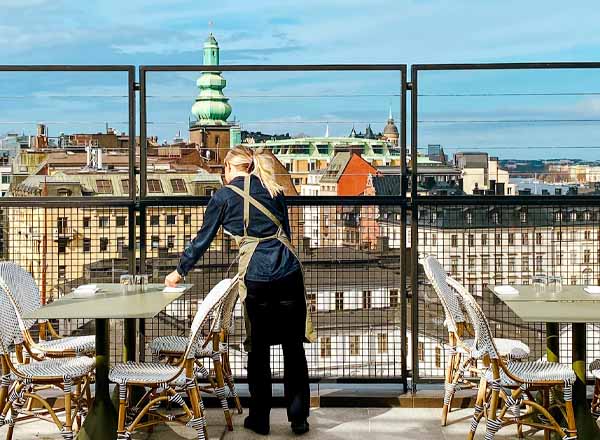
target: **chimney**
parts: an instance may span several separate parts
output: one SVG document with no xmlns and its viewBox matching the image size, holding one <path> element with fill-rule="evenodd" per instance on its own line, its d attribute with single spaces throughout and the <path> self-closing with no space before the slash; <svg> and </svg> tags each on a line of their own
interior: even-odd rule
<svg viewBox="0 0 600 440">
<path fill-rule="evenodd" d="M 102 154 L 102 150 L 99 146 L 97 149 L 97 169 L 100 170 L 103 168 Z"/>
<path fill-rule="evenodd" d="M 385 236 L 381 236 L 377 237 L 377 248 L 379 252 L 383 253 L 389 251 L 389 237 Z"/>
</svg>

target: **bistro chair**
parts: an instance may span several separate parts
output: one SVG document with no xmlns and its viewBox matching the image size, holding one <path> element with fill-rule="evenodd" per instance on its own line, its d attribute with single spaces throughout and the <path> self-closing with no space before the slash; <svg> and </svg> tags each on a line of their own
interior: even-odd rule
<svg viewBox="0 0 600 440">
<path fill-rule="evenodd" d="M 130 362 L 117 364 L 110 370 L 109 379 L 119 387 L 118 439 L 130 439 L 132 434 L 136 429 L 149 428 L 157 424 L 172 421 L 184 424 L 196 430 L 200 440 L 206 439 L 206 421 L 195 369 L 195 352 L 212 341 L 210 339 L 202 340 L 202 327 L 207 324 L 214 311 L 223 306 L 224 301 L 237 287 L 237 276 L 232 279 L 224 279 L 213 288 L 200 304 L 191 326 L 190 335 L 187 341 L 185 350 L 177 365 L 156 362 L 150 363 Z M 161 402 L 166 402 L 179 405 L 184 411 L 183 415 L 175 415 L 159 411 Z M 148 389 L 138 403 L 131 402 L 134 387 L 143 387 Z M 187 393 L 191 407 L 184 400 L 179 391 Z M 134 419 L 126 425 L 128 407 Z M 142 420 L 148 415 L 148 420 Z"/>
<path fill-rule="evenodd" d="M 600 427 L 600 359 L 596 359 L 590 364 L 589 369 L 590 373 L 595 377 L 595 382 L 591 405 L 591 412 L 593 417 L 597 419 L 597 423 Z"/>
<path fill-rule="evenodd" d="M 4 280 L 8 288 L 7 293 L 12 299 L 15 305 L 17 317 L 23 336 L 23 347 L 17 347 L 17 356 L 22 363 L 27 356 L 40 360 L 46 357 L 63 357 L 84 355 L 93 356 L 95 352 L 95 335 L 63 337 L 58 334 L 49 321 L 40 320 L 39 324 L 47 329 L 52 339 L 38 340 L 37 343 L 31 334 L 32 327 L 36 324 L 36 320 L 26 320 L 22 318 L 24 314 L 33 312 L 42 307 L 39 290 L 34 279 L 31 274 L 13 262 L 0 262 L 0 275 Z"/>
<path fill-rule="evenodd" d="M 439 261 L 434 256 L 427 256 L 423 261 L 424 271 L 440 301 L 444 310 L 445 318 L 444 324 L 448 330 L 449 343 L 444 345 L 450 355 L 447 363 L 445 377 L 445 392 L 441 420 L 441 425 L 446 427 L 448 414 L 451 410 L 452 401 L 456 391 L 463 385 L 471 387 L 471 383 L 465 380 L 465 371 L 472 371 L 477 372 L 476 367 L 478 358 L 475 351 L 475 341 L 472 328 L 467 321 L 463 312 L 462 299 L 458 292 L 460 290 L 470 295 L 463 286 L 447 274 Z M 527 345 L 518 340 L 494 338 L 494 341 L 502 358 L 518 360 L 525 359 L 529 356 L 530 350 Z"/>
<path fill-rule="evenodd" d="M 0 316 L 2 320 L 0 327 L 0 343 L 2 351 L 2 362 L 9 372 L 8 383 L 12 382 L 7 401 L 3 403 L 0 415 L 0 426 L 8 425 L 7 439 L 12 439 L 14 426 L 18 420 L 32 416 L 55 423 L 65 440 L 73 440 L 73 424 L 74 418 L 79 430 L 82 423 L 84 404 L 81 389 L 89 399 L 90 378 L 95 366 L 95 359 L 85 356 L 61 358 L 56 357 L 38 361 L 34 359 L 27 363 L 13 363 L 13 353 L 11 349 L 17 344 L 24 342 L 22 327 L 10 291 L 10 285 L 17 278 L 10 278 L 10 274 L 3 272 L 0 278 Z M 37 391 L 49 386 L 60 388 L 63 392 L 64 402 L 64 421 L 60 420 L 57 414 L 59 410 L 53 408 L 47 399 Z M 31 402 L 39 404 L 42 410 L 37 412 L 31 409 Z M 3 387 L 5 393 L 9 388 Z"/>
<path fill-rule="evenodd" d="M 572 400 L 572 386 L 577 377 L 570 366 L 546 361 L 520 361 L 504 358 L 501 354 L 492 335 L 488 320 L 476 300 L 464 289 L 457 289 L 475 332 L 473 351 L 474 356 L 483 359 L 484 365 L 468 439 L 473 439 L 481 417 L 487 417 L 485 440 L 493 440 L 497 432 L 504 426 L 516 424 L 521 436 L 523 426 L 544 430 L 546 439 L 552 431 L 556 433 L 564 440 L 578 439 Z M 567 428 L 562 428 L 550 412 L 556 409 L 561 411 L 567 422 Z M 542 392 L 543 404 L 538 403 L 533 396 L 534 391 Z M 564 403 L 556 396 L 562 394 Z M 522 411 L 523 405 L 528 410 Z"/>
<path fill-rule="evenodd" d="M 236 391 L 229 360 L 228 336 L 234 323 L 233 312 L 239 295 L 237 289 L 232 289 L 223 302 L 222 306 L 214 312 L 215 323 L 214 328 L 208 336 L 209 344 L 204 347 L 198 347 L 194 355 L 197 375 L 199 380 L 208 382 L 208 386 L 200 386 L 201 391 L 215 395 L 219 399 L 225 418 L 229 431 L 233 430 L 233 424 L 227 400 L 228 397 L 233 397 L 239 415 L 243 412 L 239 397 Z M 156 360 L 165 360 L 170 363 L 178 363 L 184 354 L 188 343 L 188 338 L 181 336 L 165 336 L 156 338 L 148 345 Z M 202 362 L 203 359 L 212 359 L 213 368 L 212 372 L 207 369 Z M 226 391 L 225 384 L 229 390 L 229 396 Z"/>
</svg>

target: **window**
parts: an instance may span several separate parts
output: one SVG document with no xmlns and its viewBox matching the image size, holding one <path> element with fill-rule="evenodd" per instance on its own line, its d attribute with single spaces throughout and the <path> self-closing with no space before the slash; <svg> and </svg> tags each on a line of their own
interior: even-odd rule
<svg viewBox="0 0 600 440">
<path fill-rule="evenodd" d="M 502 235 L 501 233 L 497 233 L 496 235 L 495 233 L 495 245 L 497 246 L 501 246 L 502 244 Z"/>
<path fill-rule="evenodd" d="M 515 239 L 515 234 L 513 233 L 509 233 L 508 236 L 508 245 L 514 245 Z"/>
<path fill-rule="evenodd" d="M 485 273 L 489 272 L 489 257 L 482 257 L 482 262 L 481 260 L 482 266 L 482 271 Z"/>
<path fill-rule="evenodd" d="M 125 238 L 123 237 L 118 237 L 116 241 L 117 248 L 117 252 L 123 252 L 126 248 L 125 242 Z"/>
<path fill-rule="evenodd" d="M 371 307 L 371 291 L 367 290 L 362 292 L 362 308 L 365 309 L 370 309 Z"/>
<path fill-rule="evenodd" d="M 521 234 L 522 245 L 529 245 L 529 234 L 526 232 Z"/>
<path fill-rule="evenodd" d="M 388 335 L 384 333 L 380 333 L 377 337 L 378 343 L 378 352 L 381 353 L 387 353 L 388 351 Z"/>
<path fill-rule="evenodd" d="M 536 270 L 539 271 L 543 271 L 543 267 L 542 269 L 543 263 L 543 257 L 542 255 L 538 255 L 535 257 L 536 261 Z"/>
<path fill-rule="evenodd" d="M 160 222 L 160 217 L 157 215 L 151 215 L 150 218 L 150 225 L 153 226 L 158 226 Z"/>
<path fill-rule="evenodd" d="M 2 184 L 9 184 L 10 182 L 11 176 L 9 175 L 2 175 Z"/>
<path fill-rule="evenodd" d="M 515 257 L 511 256 L 509 257 L 508 258 L 508 270 L 509 274 L 515 274 L 516 270 L 515 269 L 516 264 L 515 259 Z"/>
<path fill-rule="evenodd" d="M 124 216 L 117 216 L 116 219 L 116 226 L 119 227 L 125 227 L 126 225 L 126 217 Z"/>
<path fill-rule="evenodd" d="M 521 210 L 520 215 L 520 219 L 521 223 L 527 223 L 527 211 L 523 210 Z"/>
<path fill-rule="evenodd" d="M 101 237 L 99 241 L 100 247 L 100 252 L 106 252 L 108 249 L 109 240 L 105 237 Z"/>
<path fill-rule="evenodd" d="M 340 311 L 344 309 L 344 292 L 335 292 L 335 309 L 336 311 Z"/>
<path fill-rule="evenodd" d="M 469 234 L 468 237 L 468 246 L 470 247 L 474 247 L 475 245 L 475 236 L 473 234 Z"/>
<path fill-rule="evenodd" d="M 481 237 L 481 242 L 482 246 L 487 246 L 488 242 L 488 239 L 487 234 L 482 234 Z"/>
<path fill-rule="evenodd" d="M 91 252 L 91 238 L 83 238 L 83 252 Z"/>
<path fill-rule="evenodd" d="M 59 265 L 58 268 L 58 276 L 59 280 L 64 280 L 66 277 L 66 266 L 64 265 Z"/>
<path fill-rule="evenodd" d="M 470 225 L 471 225 L 473 220 L 473 216 L 472 212 L 467 212 L 466 215 L 466 223 Z"/>
<path fill-rule="evenodd" d="M 554 218 L 555 222 L 559 222 L 562 221 L 562 212 L 555 212 L 554 214 Z"/>
<path fill-rule="evenodd" d="M 587 240 L 591 240 L 591 231 L 587 230 L 584 233 L 584 239 Z"/>
<path fill-rule="evenodd" d="M 174 193 L 183 193 L 187 192 L 187 188 L 184 180 L 180 178 L 176 178 L 178 179 L 171 179 L 171 183 L 172 187 Z"/>
<path fill-rule="evenodd" d="M 438 368 L 442 367 L 441 366 L 441 351 L 440 347 L 435 347 L 435 366 Z"/>
<path fill-rule="evenodd" d="M 556 261 L 555 264 L 558 265 L 562 265 L 563 255 L 563 253 L 561 252 L 556 252 L 555 259 L 556 257 Z"/>
<path fill-rule="evenodd" d="M 157 249 L 159 247 L 160 241 L 159 236 L 152 236 L 151 239 L 151 246 L 153 249 Z"/>
<path fill-rule="evenodd" d="M 418 359 L 419 361 L 423 361 L 425 360 L 425 356 L 424 343 L 420 341 L 418 341 L 417 346 Z"/>
<path fill-rule="evenodd" d="M 397 308 L 399 304 L 399 290 L 397 289 L 391 289 L 390 292 L 390 308 Z"/>
<path fill-rule="evenodd" d="M 329 337 L 321 337 L 320 342 L 320 353 L 321 357 L 330 357 L 331 355 L 331 338 Z"/>
<path fill-rule="evenodd" d="M 90 217 L 84 217 L 83 220 L 83 228 L 88 228 L 90 227 L 91 219 Z"/>
<path fill-rule="evenodd" d="M 68 243 L 68 239 L 65 237 L 59 237 L 58 240 L 58 253 L 66 253 L 66 251 Z"/>
<path fill-rule="evenodd" d="M 360 354 L 360 335 L 350 335 L 350 348 L 349 346 L 350 352 L 350 356 L 359 356 Z"/>
<path fill-rule="evenodd" d="M 541 245 L 542 243 L 543 238 L 542 237 L 542 233 L 536 233 L 536 243 L 537 245 Z"/>
<path fill-rule="evenodd" d="M 169 225 L 175 225 L 176 223 L 176 215 L 172 214 L 166 216 L 166 224 Z"/>
<path fill-rule="evenodd" d="M 451 246 L 453 247 L 457 247 L 458 245 L 458 236 L 454 234 L 454 235 L 451 236 Z"/>
<path fill-rule="evenodd" d="M 68 226 L 68 218 L 66 217 L 60 217 L 58 218 L 57 219 L 57 230 L 58 234 L 64 234 L 67 232 Z"/>
<path fill-rule="evenodd" d="M 63 197 L 67 197 L 72 195 L 72 191 L 69 189 L 65 188 L 61 188 L 57 190 L 57 192 L 58 196 Z"/>
<path fill-rule="evenodd" d="M 158 193 L 163 192 L 162 187 L 160 180 L 156 179 L 148 179 L 147 182 L 147 188 L 149 193 Z"/>
<path fill-rule="evenodd" d="M 141 224 L 141 217 L 140 215 L 136 215 L 136 226 L 140 226 Z"/>
<path fill-rule="evenodd" d="M 108 228 L 110 225 L 110 218 L 107 216 L 101 216 L 103 217 L 99 217 L 99 227 L 102 228 Z"/>
<path fill-rule="evenodd" d="M 191 223 L 191 214 L 184 214 L 184 225 L 190 225 Z"/>
<path fill-rule="evenodd" d="M 584 250 L 584 256 L 583 261 L 585 264 L 589 264 L 591 260 L 591 254 L 590 250 Z"/>
<path fill-rule="evenodd" d="M 452 275 L 457 275 L 458 273 L 458 257 L 454 256 L 452 256 L 451 259 L 451 266 L 450 271 Z"/>
<path fill-rule="evenodd" d="M 433 233 L 431 237 L 432 245 L 432 246 L 436 246 L 437 244 L 437 234 Z"/>
<path fill-rule="evenodd" d="M 111 194 L 113 193 L 112 182 L 109 180 L 97 180 L 96 182 L 98 193 L 105 194 Z"/>
<path fill-rule="evenodd" d="M 522 256 L 521 261 L 521 270 L 524 272 L 528 272 L 529 270 L 529 257 L 527 256 Z"/>
<path fill-rule="evenodd" d="M 562 231 L 555 231 L 555 240 L 557 241 L 561 241 L 562 239 Z"/>
<path fill-rule="evenodd" d="M 494 212 L 493 212 L 491 217 L 492 219 L 493 224 L 499 224 L 500 222 L 500 213 L 496 211 Z"/>
<path fill-rule="evenodd" d="M 468 270 L 471 271 L 475 271 L 476 267 L 476 257 L 474 256 L 469 256 L 468 259 Z"/>
<path fill-rule="evenodd" d="M 175 236 L 173 235 L 169 235 L 167 238 L 167 245 L 168 249 L 173 249 L 175 246 Z"/>
</svg>

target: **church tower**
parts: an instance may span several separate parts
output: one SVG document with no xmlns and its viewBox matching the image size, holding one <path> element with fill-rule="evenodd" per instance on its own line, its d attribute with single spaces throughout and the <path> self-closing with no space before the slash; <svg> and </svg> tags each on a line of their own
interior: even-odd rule
<svg viewBox="0 0 600 440">
<path fill-rule="evenodd" d="M 199 93 L 191 109 L 194 119 L 190 123 L 190 141 L 198 146 L 202 155 L 207 161 L 209 165 L 218 169 L 222 167 L 224 158 L 230 147 L 230 133 L 233 126 L 227 120 L 231 114 L 232 108 L 223 92 L 227 82 L 218 71 L 203 71 L 196 83 L 199 89 Z M 211 32 L 203 45 L 203 65 L 208 66 L 219 66 L 219 44 Z"/>
</svg>

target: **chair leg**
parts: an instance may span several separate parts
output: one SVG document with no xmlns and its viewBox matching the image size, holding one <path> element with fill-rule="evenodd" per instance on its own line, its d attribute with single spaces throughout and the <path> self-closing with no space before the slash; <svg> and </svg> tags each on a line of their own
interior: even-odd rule
<svg viewBox="0 0 600 440">
<path fill-rule="evenodd" d="M 451 354 L 447 364 L 445 378 L 445 390 L 444 399 L 441 417 L 441 426 L 447 426 L 447 416 L 449 412 L 450 408 L 450 403 L 455 390 L 456 385 L 453 381 L 455 374 L 455 359 L 458 355 L 454 350 Z"/>
<path fill-rule="evenodd" d="M 117 425 L 117 439 L 129 439 L 129 433 L 125 429 L 126 418 L 127 400 L 127 384 L 118 384 L 119 396 L 118 424 Z"/>
<path fill-rule="evenodd" d="M 193 379 L 188 379 L 188 383 L 186 386 L 186 391 L 192 407 L 192 417 L 186 425 L 191 428 L 196 430 L 198 436 L 198 440 L 206 440 L 208 437 L 206 423 L 203 410 L 204 406 L 201 402 L 201 397 L 197 385 Z"/>
<path fill-rule="evenodd" d="M 73 382 L 69 377 L 65 377 L 63 382 L 64 390 L 65 419 L 65 422 L 61 431 L 61 434 L 64 440 L 73 440 L 72 421 L 72 394 Z"/>
<path fill-rule="evenodd" d="M 243 408 L 236 390 L 229 360 L 229 356 L 227 351 L 222 351 L 222 362 L 225 380 L 230 391 L 231 396 L 233 397 L 238 414 L 243 414 Z"/>
<path fill-rule="evenodd" d="M 565 403 L 565 407 L 567 415 L 567 433 L 566 440 L 573 440 L 577 439 L 577 430 L 572 398 L 572 385 L 567 385 L 563 388 L 563 392 Z"/>
<path fill-rule="evenodd" d="M 487 387 L 487 382 L 485 378 L 481 376 L 473 414 L 471 420 L 471 424 L 467 439 L 472 440 L 474 437 L 480 421 L 484 413 L 484 406 L 486 401 Z"/>
<path fill-rule="evenodd" d="M 217 352 L 213 352 L 213 362 L 217 385 L 215 389 L 215 394 L 219 400 L 223 411 L 227 426 L 229 431 L 233 431 L 233 424 L 227 400 L 227 395 L 225 389 L 224 380 L 224 376 L 222 367 L 220 359 L 221 355 L 220 352 L 216 351 Z"/>
</svg>

